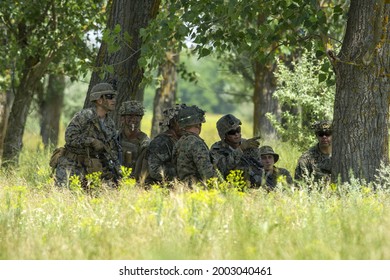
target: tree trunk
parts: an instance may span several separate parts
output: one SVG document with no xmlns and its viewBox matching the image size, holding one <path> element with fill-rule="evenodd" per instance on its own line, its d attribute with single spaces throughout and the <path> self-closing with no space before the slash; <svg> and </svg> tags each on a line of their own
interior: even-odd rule
<svg viewBox="0 0 390 280">
<path fill-rule="evenodd" d="M 3 142 L 5 137 L 6 129 L 7 128 L 10 111 L 12 107 L 14 99 L 14 94 L 10 91 L 6 91 L 8 92 L 0 92 L 0 144 L 0 155 L 2 155 L 3 147 Z"/>
<path fill-rule="evenodd" d="M 121 34 L 123 37 L 126 31 L 131 36 L 131 42 L 126 42 L 123 38 L 120 50 L 112 53 L 108 53 L 107 43 L 103 42 L 100 48 L 95 67 L 101 67 L 104 65 L 113 67 L 113 73 L 105 72 L 103 76 L 98 72 L 93 72 L 91 79 L 87 96 L 83 107 L 90 107 L 89 96 L 91 88 L 96 84 L 102 81 L 111 82 L 113 83 L 118 92 L 117 101 L 117 110 L 123 102 L 132 99 L 136 99 L 143 76 L 143 70 L 139 67 L 138 62 L 141 52 L 142 41 L 140 37 L 140 29 L 146 27 L 151 19 L 157 15 L 161 0 L 134 0 L 130 1 L 124 0 L 113 0 L 107 27 L 110 30 L 114 30 L 116 25 L 121 25 Z M 118 110 L 113 114 L 114 119 L 118 122 Z"/>
<path fill-rule="evenodd" d="M 14 102 L 10 113 L 6 132 L 4 140 L 2 160 L 2 166 L 6 167 L 12 165 L 17 165 L 18 163 L 19 155 L 23 145 L 22 141 L 26 122 L 29 110 L 33 97 L 32 87 L 28 80 L 23 80 L 17 90 L 15 96 Z"/>
<path fill-rule="evenodd" d="M 43 95 L 43 98 L 40 103 L 40 110 L 41 122 L 40 127 L 41 131 L 40 132 L 45 149 L 51 146 L 56 147 L 58 144 L 59 126 L 60 120 L 63 104 L 64 99 L 65 81 L 65 75 L 60 75 L 50 74 L 49 77 L 47 89 L 47 93 Z"/>
<path fill-rule="evenodd" d="M 336 91 L 334 113 L 334 122 L 332 170 L 332 180 L 336 181 L 340 178 L 342 182 L 350 181 L 351 177 L 364 179 L 369 182 L 374 180 L 376 171 L 380 166 L 380 162 L 389 163 L 388 136 L 389 105 L 390 81 L 389 77 L 390 69 L 390 26 L 389 22 L 390 6 L 386 0 L 379 1 L 375 0 L 351 0 L 346 32 L 341 51 L 337 57 L 333 57 L 333 63 L 336 75 Z"/>
<path fill-rule="evenodd" d="M 159 67 L 158 76 L 161 77 L 161 85 L 156 91 L 153 108 L 153 115 L 151 137 L 153 138 L 161 132 L 159 124 L 163 120 L 163 115 L 162 113 L 164 109 L 171 107 L 175 105 L 176 98 L 177 84 L 177 74 L 176 69 L 179 62 L 179 55 L 176 53 L 171 51 L 166 53 L 166 59 L 164 64 Z"/>
<path fill-rule="evenodd" d="M 260 136 L 267 139 L 275 137 L 275 131 L 270 122 L 266 116 L 267 112 L 278 113 L 278 104 L 277 100 L 272 98 L 272 94 L 275 90 L 276 86 L 275 79 L 273 72 L 276 65 L 274 64 L 270 67 L 265 66 L 258 62 L 255 62 L 254 65 L 255 83 L 254 87 L 253 100 L 254 103 L 253 132 L 255 136 Z"/>
</svg>

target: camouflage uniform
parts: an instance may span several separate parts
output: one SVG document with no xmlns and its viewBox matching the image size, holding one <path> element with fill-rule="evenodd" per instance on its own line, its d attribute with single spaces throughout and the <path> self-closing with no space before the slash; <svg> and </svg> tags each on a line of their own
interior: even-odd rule
<svg viewBox="0 0 390 280">
<path fill-rule="evenodd" d="M 197 135 L 193 133 L 188 132 L 181 136 L 181 137 L 176 144 L 174 149 L 174 153 L 176 160 L 177 174 L 179 179 L 183 180 L 200 181 L 204 181 L 212 177 L 215 177 L 215 171 L 213 166 L 211 162 L 209 149 L 203 139 L 202 139 Z"/>
<path fill-rule="evenodd" d="M 262 178 L 263 172 L 262 166 L 261 162 L 256 159 L 248 154 L 244 153 L 240 148 L 234 149 L 223 141 L 218 141 L 211 146 L 210 151 L 213 163 L 218 169 L 220 171 L 224 178 L 233 170 L 242 170 L 244 173 L 244 178 L 249 181 L 251 186 L 255 187 L 260 186 Z"/>
<path fill-rule="evenodd" d="M 330 181 L 331 175 L 331 155 L 326 155 L 321 152 L 319 148 L 318 144 L 309 149 L 308 151 L 302 154 L 298 161 L 298 164 L 295 170 L 295 174 L 294 179 L 297 180 L 313 177 L 315 181 L 320 181 L 322 178 L 326 181 Z"/>
<path fill-rule="evenodd" d="M 118 142 L 116 130 L 114 122 L 111 118 L 107 116 L 103 119 L 99 118 L 95 108 L 87 108 L 77 113 L 70 122 L 65 132 L 65 154 L 59 158 L 55 173 L 57 186 L 68 186 L 68 178 L 73 175 L 79 175 L 82 181 L 86 174 L 99 171 L 103 173 L 103 179 L 112 179 L 117 176 L 120 169 L 120 163 L 119 159 L 120 151 L 120 146 Z M 101 141 L 104 145 L 104 149 L 100 152 L 96 152 L 93 147 L 93 143 L 96 139 Z M 108 90 L 102 92 L 113 92 L 112 87 L 107 84 L 102 83 L 95 86 L 92 90 L 90 101 L 94 101 L 94 88 L 99 86 L 108 87 Z"/>
<path fill-rule="evenodd" d="M 138 158 L 143 151 L 148 146 L 150 142 L 150 138 L 143 132 L 139 130 L 139 125 L 133 128 L 137 131 L 134 133 L 135 137 L 131 138 L 126 137 L 123 126 L 119 136 L 120 142 L 122 148 L 123 156 L 123 165 L 133 169 L 133 173 Z M 137 101 L 127 101 L 123 102 L 119 111 L 121 116 L 132 115 L 142 117 L 144 114 L 144 109 L 141 103 Z"/>
<path fill-rule="evenodd" d="M 264 180 L 264 184 L 266 187 L 266 188 L 271 190 L 275 188 L 277 184 L 279 178 L 283 176 L 285 179 L 287 184 L 293 184 L 293 180 L 291 175 L 289 171 L 287 169 L 281 168 L 274 166 L 273 168 L 273 172 L 270 174 L 266 174 Z"/>
<path fill-rule="evenodd" d="M 175 162 L 173 162 L 173 150 L 175 144 L 179 138 L 179 136 L 176 130 L 177 120 L 177 116 L 181 109 L 188 107 L 184 104 L 176 104 L 176 105 L 163 111 L 163 121 L 159 124 L 161 128 L 165 128 L 166 130 L 155 137 L 150 143 L 147 157 L 148 163 L 148 173 L 147 182 L 161 182 L 164 180 L 170 181 L 177 177 Z"/>
<path fill-rule="evenodd" d="M 180 138 L 175 145 L 173 153 L 178 177 L 180 179 L 192 183 L 200 181 L 204 181 L 216 176 L 215 171 L 211 161 L 209 149 L 203 139 L 193 132 L 185 131 L 184 128 L 200 124 L 205 122 L 204 115 L 204 111 L 195 106 L 191 106 L 183 109 L 179 112 L 178 119 L 178 123 L 183 132 Z"/>
<path fill-rule="evenodd" d="M 248 148 L 243 151 L 240 147 L 235 149 L 225 142 L 225 136 L 228 131 L 236 129 L 241 126 L 241 121 L 232 115 L 229 114 L 222 117 L 217 123 L 217 128 L 221 141 L 216 142 L 211 146 L 210 151 L 213 163 L 221 173 L 224 178 L 233 170 L 243 170 L 245 180 L 249 181 L 251 186 L 260 186 L 263 173 L 261 162 L 259 160 L 252 156 L 252 148 Z M 246 141 L 244 138 L 242 141 Z"/>
<path fill-rule="evenodd" d="M 287 169 L 277 167 L 274 165 L 279 159 L 279 154 L 275 153 L 271 146 L 263 146 L 258 149 L 258 153 L 260 157 L 260 161 L 262 156 L 268 155 L 272 155 L 273 157 L 273 166 L 267 166 L 272 164 L 272 163 L 265 159 L 265 162 L 262 162 L 264 166 L 265 172 L 265 177 L 262 184 L 266 189 L 271 190 L 275 188 L 277 184 L 279 178 L 283 176 L 285 177 L 285 181 L 288 185 L 293 183 L 293 181 L 292 177 L 290 173 Z M 269 167 L 271 167 L 273 172 L 269 172 Z"/>
<path fill-rule="evenodd" d="M 318 143 L 300 156 L 295 172 L 294 178 L 295 180 L 310 179 L 312 176 L 314 180 L 316 182 L 323 180 L 326 182 L 329 182 L 331 178 L 331 154 L 329 155 L 322 153 L 320 149 L 319 143 Z M 332 133 L 332 125 L 330 121 L 321 121 L 313 124 L 312 128 L 316 134 L 323 132 Z"/>
</svg>

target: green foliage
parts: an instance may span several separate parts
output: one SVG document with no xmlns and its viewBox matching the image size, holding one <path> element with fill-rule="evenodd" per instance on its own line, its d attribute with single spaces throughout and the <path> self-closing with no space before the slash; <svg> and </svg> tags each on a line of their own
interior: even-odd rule
<svg viewBox="0 0 390 280">
<path fill-rule="evenodd" d="M 97 32 L 105 20 L 105 1 L 84 1 L 78 0 L 62 1 L 20 1 L 2 0 L 0 4 L 0 16 L 2 20 L 0 24 L 0 41 L 2 42 L 0 50 L 1 64 L 5 66 L 0 70 L 1 81 L 5 82 L 2 86 L 7 88 L 18 85 L 20 77 L 27 67 L 41 64 L 46 65 L 43 69 L 43 73 L 65 73 L 75 80 L 81 73 L 85 73 L 89 66 L 97 45 L 96 39 L 92 32 Z"/>
<path fill-rule="evenodd" d="M 299 60 L 292 63 L 291 68 L 279 61 L 277 70 L 275 74 L 278 81 L 278 85 L 277 89 L 274 93 L 274 97 L 278 99 L 280 105 L 284 108 L 290 108 L 282 112 L 282 123 L 279 122 L 274 115 L 269 114 L 267 115 L 281 137 L 285 141 L 289 140 L 302 149 L 305 149 L 314 142 L 315 136 L 310 126 L 316 121 L 326 119 L 331 120 L 333 113 L 333 106 L 335 91 L 334 83 L 327 83 L 318 76 L 328 67 L 323 67 L 328 63 L 325 59 L 320 60 L 312 53 L 308 52 L 304 52 Z M 329 71 L 329 81 L 334 81 L 334 76 Z"/>
</svg>

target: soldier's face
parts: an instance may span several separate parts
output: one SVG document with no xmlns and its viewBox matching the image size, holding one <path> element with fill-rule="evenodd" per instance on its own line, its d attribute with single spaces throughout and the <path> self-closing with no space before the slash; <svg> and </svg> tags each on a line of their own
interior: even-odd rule
<svg viewBox="0 0 390 280">
<path fill-rule="evenodd" d="M 317 135 L 317 137 L 320 147 L 327 147 L 331 146 L 332 142 L 332 134 L 329 132 L 318 132 Z"/>
<path fill-rule="evenodd" d="M 235 145 L 239 145 L 241 141 L 241 127 L 239 127 L 235 129 L 227 132 L 225 136 L 225 140 L 230 146 L 232 143 L 233 147 Z"/>
<path fill-rule="evenodd" d="M 111 111 L 115 110 L 116 100 L 116 96 L 112 94 L 108 94 L 107 96 L 103 96 L 99 99 L 97 104 L 99 105 L 108 112 Z"/>
<path fill-rule="evenodd" d="M 131 115 L 125 115 L 121 117 L 122 119 L 123 124 L 131 130 L 135 131 L 134 130 L 139 128 L 140 127 L 140 123 L 142 118 L 142 116 L 138 115 L 129 114 Z"/>
<path fill-rule="evenodd" d="M 264 154 L 266 155 L 261 155 L 261 161 L 264 167 L 265 172 L 266 171 L 268 171 L 272 170 L 274 163 L 274 156 L 269 154 L 270 155 Z"/>
</svg>

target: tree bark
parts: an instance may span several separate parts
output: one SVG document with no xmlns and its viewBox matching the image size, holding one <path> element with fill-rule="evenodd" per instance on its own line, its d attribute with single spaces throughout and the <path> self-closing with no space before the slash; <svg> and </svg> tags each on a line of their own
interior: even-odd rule
<svg viewBox="0 0 390 280">
<path fill-rule="evenodd" d="M 140 29 L 146 27 L 151 19 L 157 15 L 161 0 L 135 0 L 131 1 L 123 0 L 113 0 L 107 27 L 108 30 L 113 30 L 118 23 L 121 27 L 121 35 L 127 32 L 132 39 L 130 43 L 125 41 L 121 42 L 121 47 L 119 51 L 112 53 L 108 53 L 107 43 L 103 42 L 100 48 L 95 66 L 100 67 L 107 65 L 113 66 L 113 73 L 105 72 L 103 78 L 99 72 L 93 72 L 91 79 L 87 96 L 84 105 L 85 108 L 90 106 L 89 97 L 90 91 L 94 85 L 102 81 L 113 83 L 118 92 L 117 101 L 117 110 L 123 102 L 132 99 L 136 99 L 139 94 L 139 87 L 143 77 L 143 70 L 139 67 L 138 62 L 141 52 L 142 41 L 140 37 Z M 114 118 L 118 123 L 118 110 L 113 113 Z"/>
<path fill-rule="evenodd" d="M 275 90 L 276 86 L 275 79 L 273 72 L 275 67 L 275 63 L 270 67 L 265 66 L 258 62 L 254 62 L 254 69 L 255 81 L 253 97 L 254 106 L 253 127 L 253 132 L 255 136 L 260 136 L 269 139 L 275 137 L 275 130 L 270 122 L 266 116 L 267 112 L 277 113 L 278 109 L 278 104 L 277 100 L 272 98 L 272 94 Z"/>
<path fill-rule="evenodd" d="M 50 148 L 50 146 L 56 147 L 58 144 L 59 126 L 60 120 L 63 104 L 64 99 L 65 81 L 65 75 L 59 75 L 51 74 L 48 79 L 47 92 L 43 97 L 40 103 L 40 115 L 41 119 L 40 126 L 41 131 L 40 132 L 42 139 L 45 148 Z"/>
<path fill-rule="evenodd" d="M 36 80 L 34 76 L 33 71 L 27 70 L 23 76 L 23 78 L 16 92 L 14 102 L 10 113 L 6 132 L 4 140 L 2 160 L 2 166 L 6 167 L 12 165 L 17 165 L 18 163 L 19 155 L 23 145 L 22 143 L 24 131 L 29 109 L 33 98 L 33 86 L 37 80 Z M 26 69 L 30 69 L 30 67 L 26 67 Z"/>
<path fill-rule="evenodd" d="M 179 62 L 179 55 L 174 52 L 170 51 L 166 53 L 166 59 L 164 64 L 159 67 L 158 76 L 161 77 L 161 82 L 160 86 L 156 91 L 153 107 L 153 112 L 152 127 L 151 136 L 152 138 L 161 132 L 159 123 L 163 120 L 163 116 L 162 112 L 166 109 L 175 105 L 177 88 L 177 74 L 176 70 Z"/>
<path fill-rule="evenodd" d="M 5 137 L 6 129 L 7 128 L 10 111 L 12 107 L 14 99 L 14 94 L 10 91 L 6 91 L 8 92 L 0 92 L 0 155 L 2 155 L 3 149 L 3 142 Z"/>
<path fill-rule="evenodd" d="M 376 170 L 380 167 L 381 162 L 389 164 L 388 135 L 390 81 L 389 77 L 390 69 L 390 26 L 389 22 L 390 8 L 390 3 L 385 0 L 380 1 L 372 0 L 351 0 L 346 32 L 341 50 L 337 57 L 333 57 L 333 63 L 336 75 L 336 91 L 334 111 L 334 132 L 333 136 L 332 181 L 340 180 L 347 183 L 352 177 L 364 179 L 369 183 L 375 179 Z"/>
</svg>

